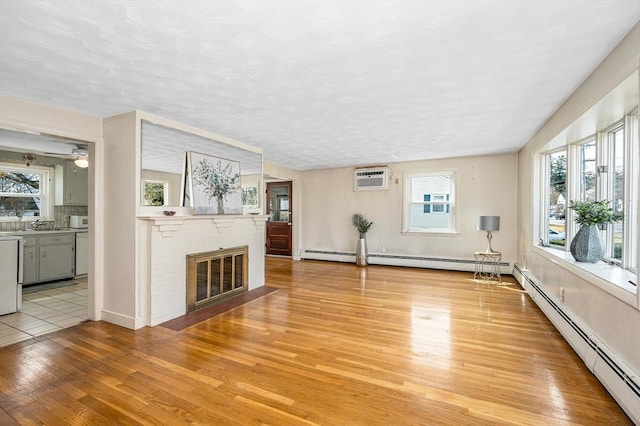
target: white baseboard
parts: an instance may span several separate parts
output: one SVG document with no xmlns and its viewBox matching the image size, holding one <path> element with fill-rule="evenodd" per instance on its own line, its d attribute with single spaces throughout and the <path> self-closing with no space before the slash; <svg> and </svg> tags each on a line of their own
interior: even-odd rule
<svg viewBox="0 0 640 426">
<path fill-rule="evenodd" d="M 574 350 L 581 358 L 587 367 L 600 381 L 635 424 L 640 424 L 640 379 L 637 373 L 611 352 L 590 329 L 571 313 L 562 308 L 562 304 L 552 295 L 545 292 L 545 286 L 528 275 L 526 270 L 521 269 L 518 265 L 514 265 L 513 275 Z"/>
<path fill-rule="evenodd" d="M 376 264 L 381 265 L 411 267 L 463 271 L 474 272 L 475 268 L 475 263 L 474 259 L 440 258 L 423 256 L 407 255 L 401 255 L 381 253 L 370 253 L 367 258 L 368 263 L 372 265 Z M 356 263 L 356 258 L 355 253 L 334 251 L 318 250 L 302 250 L 301 259 L 333 261 L 348 263 Z M 509 262 L 499 262 L 501 274 L 510 274 L 511 271 Z"/>
<path fill-rule="evenodd" d="M 104 321 L 127 328 L 135 330 L 144 327 L 146 324 L 140 319 L 136 319 L 132 317 L 124 315 L 118 313 L 103 309 L 101 319 Z"/>
</svg>

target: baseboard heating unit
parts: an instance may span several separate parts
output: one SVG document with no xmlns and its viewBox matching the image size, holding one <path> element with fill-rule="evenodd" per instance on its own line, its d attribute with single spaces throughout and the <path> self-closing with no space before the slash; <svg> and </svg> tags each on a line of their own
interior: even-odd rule
<svg viewBox="0 0 640 426">
<path fill-rule="evenodd" d="M 374 253 L 369 253 L 367 259 L 369 264 L 411 267 L 434 269 L 464 271 L 473 272 L 475 269 L 475 259 L 442 258 L 423 256 Z M 316 260 L 335 261 L 349 263 L 355 263 L 356 258 L 356 254 L 352 252 L 331 251 L 319 250 L 303 250 L 301 259 Z M 502 274 L 510 274 L 510 264 L 507 262 L 498 262 Z"/>
<path fill-rule="evenodd" d="M 638 375 L 613 354 L 587 328 L 571 317 L 571 313 L 564 310 L 560 304 L 552 297 L 546 294 L 542 286 L 527 275 L 527 271 L 515 264 L 512 274 L 553 324 L 583 361 L 589 370 L 596 376 L 635 424 L 640 424 L 640 388 Z"/>
</svg>

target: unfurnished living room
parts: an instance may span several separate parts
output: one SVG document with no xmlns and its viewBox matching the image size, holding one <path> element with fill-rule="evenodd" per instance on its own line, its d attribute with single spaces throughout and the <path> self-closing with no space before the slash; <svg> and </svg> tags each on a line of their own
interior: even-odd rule
<svg viewBox="0 0 640 426">
<path fill-rule="evenodd" d="M 430 0 L 258 1 L 0 0 L 0 425 L 238 424 L 329 425 L 640 424 L 640 293 L 638 289 L 640 185 L 640 2 L 633 0 Z"/>
</svg>

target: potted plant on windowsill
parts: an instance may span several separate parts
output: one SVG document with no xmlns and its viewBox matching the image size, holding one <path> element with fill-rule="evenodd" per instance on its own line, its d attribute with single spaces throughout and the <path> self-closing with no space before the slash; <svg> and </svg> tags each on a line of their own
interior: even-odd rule
<svg viewBox="0 0 640 426">
<path fill-rule="evenodd" d="M 621 220 L 623 215 L 616 212 L 609 206 L 610 202 L 605 200 L 598 201 L 592 200 L 585 201 L 571 201 L 569 208 L 575 211 L 575 222 L 581 226 L 570 245 L 570 252 L 576 261 L 583 262 L 595 263 L 601 260 L 604 256 L 604 247 L 599 236 L 598 229 L 605 229 L 607 224 L 617 222 Z"/>
<path fill-rule="evenodd" d="M 366 234 L 373 224 L 373 222 L 367 220 L 363 215 L 359 213 L 352 214 L 352 224 L 355 226 L 359 233 L 359 238 L 357 246 L 356 255 L 356 264 L 359 266 L 367 266 L 367 256 L 368 256 L 365 236 Z"/>
</svg>

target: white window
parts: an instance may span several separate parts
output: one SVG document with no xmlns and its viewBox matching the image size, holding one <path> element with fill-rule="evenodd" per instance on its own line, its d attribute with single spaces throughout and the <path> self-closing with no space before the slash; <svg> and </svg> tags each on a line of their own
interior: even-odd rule
<svg viewBox="0 0 640 426">
<path fill-rule="evenodd" d="M 596 200 L 596 141 L 595 137 L 591 137 L 582 143 L 578 144 L 578 162 L 579 195 L 578 199 L 581 201 Z"/>
<path fill-rule="evenodd" d="M 601 199 L 609 200 L 614 211 L 624 215 L 625 211 L 625 159 L 626 155 L 625 142 L 625 129 L 623 123 L 619 123 L 602 134 L 603 166 L 601 174 L 602 184 L 602 190 Z M 606 232 L 606 245 L 607 249 L 605 257 L 617 263 L 622 263 L 622 259 L 624 250 L 624 224 L 629 221 L 624 219 L 620 222 L 618 222 L 608 225 Z"/>
<path fill-rule="evenodd" d="M 35 166 L 24 166 L 2 163 L 0 167 L 0 218 L 7 220 L 20 220 L 30 218 L 47 218 L 52 217 L 52 207 L 53 201 L 49 191 L 49 169 Z"/>
<path fill-rule="evenodd" d="M 144 191 L 143 198 L 145 206 L 166 206 L 168 199 L 168 188 L 169 184 L 167 181 L 151 180 L 145 180 L 143 185 Z"/>
<path fill-rule="evenodd" d="M 540 239 L 545 246 L 565 248 L 566 244 L 566 223 L 567 193 L 567 153 L 564 149 L 546 154 L 544 158 L 545 162 L 544 168 L 545 172 L 545 192 L 543 205 L 542 222 L 542 229 L 547 231 L 544 235 L 541 235 Z"/>
<path fill-rule="evenodd" d="M 544 246 L 554 247 L 568 250 L 571 239 L 580 228 L 576 226 L 567 227 L 566 216 L 572 216 L 566 209 L 570 200 L 607 200 L 615 211 L 623 215 L 623 220 L 608 225 L 601 235 L 605 246 L 605 261 L 636 273 L 638 266 L 638 202 L 640 181 L 638 135 L 638 114 L 637 110 L 622 120 L 590 137 L 572 144 L 569 149 L 562 149 L 547 153 L 543 157 L 543 183 L 541 229 L 540 240 Z"/>
<path fill-rule="evenodd" d="M 404 221 L 403 232 L 433 232 L 442 233 L 455 232 L 454 221 L 455 200 L 454 193 L 454 172 L 443 172 L 441 173 L 432 173 L 412 174 L 405 177 Z"/>
<path fill-rule="evenodd" d="M 640 186 L 638 156 L 638 111 L 636 110 L 622 121 L 603 131 L 599 136 L 600 152 L 602 157 L 598 175 L 600 191 L 600 199 L 609 200 L 614 211 L 624 215 L 621 221 L 609 225 L 604 233 L 606 244 L 606 252 L 605 259 L 613 263 L 635 272 L 638 266 L 638 234 L 637 229 L 639 186 Z"/>
<path fill-rule="evenodd" d="M 627 136 L 627 165 L 628 171 L 626 175 L 625 183 L 627 186 L 627 200 L 625 226 L 625 238 L 627 249 L 625 253 L 625 263 L 631 271 L 638 272 L 638 260 L 639 256 L 638 252 L 640 243 L 639 231 L 638 227 L 640 211 L 638 211 L 640 196 L 640 139 L 637 131 L 640 127 L 638 109 L 634 113 L 628 116 L 626 120 Z"/>
</svg>

